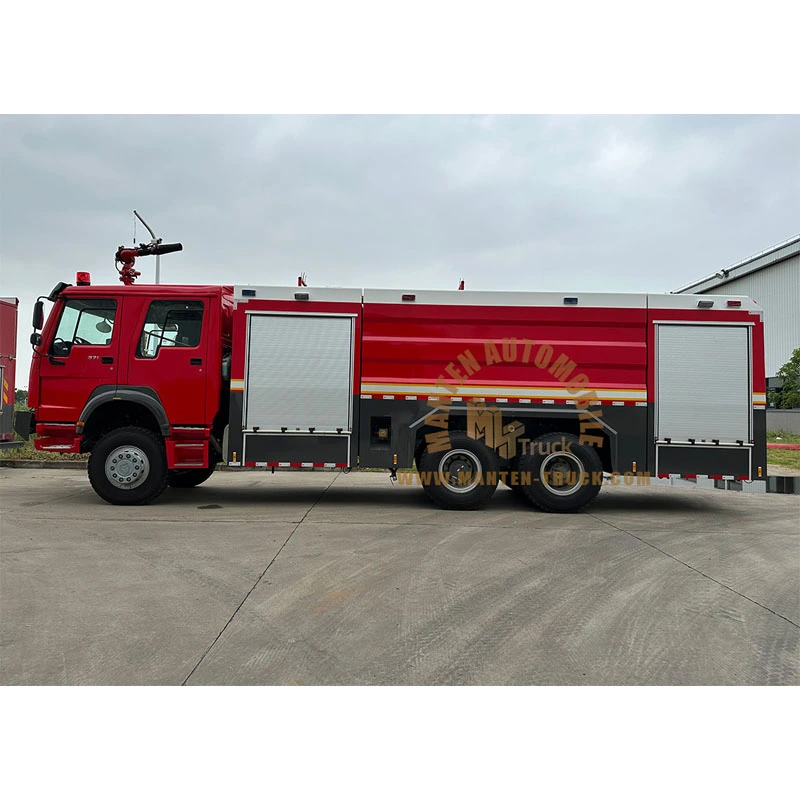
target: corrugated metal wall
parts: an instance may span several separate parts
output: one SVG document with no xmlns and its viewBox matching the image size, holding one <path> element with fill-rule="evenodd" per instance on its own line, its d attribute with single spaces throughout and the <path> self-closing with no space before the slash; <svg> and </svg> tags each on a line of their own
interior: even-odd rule
<svg viewBox="0 0 800 800">
<path fill-rule="evenodd" d="M 800 255 L 795 255 L 787 260 L 725 283 L 711 290 L 709 294 L 720 293 L 749 296 L 757 302 L 764 310 L 765 360 L 766 377 L 774 377 L 778 369 L 787 362 L 794 349 L 800 347 Z"/>
</svg>

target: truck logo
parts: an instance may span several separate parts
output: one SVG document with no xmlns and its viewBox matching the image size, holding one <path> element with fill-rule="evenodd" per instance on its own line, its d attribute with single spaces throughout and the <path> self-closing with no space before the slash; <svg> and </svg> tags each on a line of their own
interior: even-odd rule
<svg viewBox="0 0 800 800">
<path fill-rule="evenodd" d="M 588 387 L 589 379 L 585 373 L 574 374 L 578 364 L 562 352 L 556 358 L 552 346 L 531 341 L 511 338 L 498 343 L 489 340 L 484 343 L 485 365 L 519 362 L 525 364 L 532 363 L 546 371 L 560 382 L 575 399 L 571 401 L 577 411 L 580 428 L 580 443 L 597 448 L 602 447 L 604 437 L 590 434 L 590 430 L 603 428 L 602 409 L 596 406 L 600 402 L 596 391 Z M 484 365 L 468 349 L 456 358 L 466 375 L 451 361 L 439 379 L 443 396 L 427 403 L 436 410 L 425 419 L 428 426 L 441 429 L 425 435 L 427 451 L 433 453 L 450 449 L 449 432 L 449 411 L 452 398 L 468 387 L 466 379 L 481 370 Z M 518 454 L 517 442 L 525 430 L 524 424 L 517 420 L 503 425 L 501 408 L 475 400 L 467 402 L 467 435 L 474 439 L 483 439 L 488 447 L 495 450 L 501 458 L 512 459 Z M 525 444 L 531 440 L 521 439 L 522 455 L 526 453 Z"/>
<path fill-rule="evenodd" d="M 524 424 L 518 421 L 513 421 L 503 426 L 502 411 L 496 406 L 488 406 L 484 403 L 470 402 L 467 407 L 467 435 L 475 440 L 483 439 L 488 447 L 495 450 L 501 458 L 510 459 L 517 454 L 517 440 L 525 431 Z"/>
</svg>

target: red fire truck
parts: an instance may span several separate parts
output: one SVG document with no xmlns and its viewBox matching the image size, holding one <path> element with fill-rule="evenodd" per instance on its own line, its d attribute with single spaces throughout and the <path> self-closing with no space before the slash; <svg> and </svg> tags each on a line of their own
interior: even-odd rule
<svg viewBox="0 0 800 800">
<path fill-rule="evenodd" d="M 10 297 L 0 297 L 0 390 L 1 394 L 0 409 L 0 448 L 4 449 L 12 446 L 14 409 L 17 325 L 18 307 L 19 299 Z"/>
<path fill-rule="evenodd" d="M 761 308 L 746 296 L 438 291 L 260 286 L 132 285 L 134 257 L 177 250 L 181 246 L 152 244 L 118 252 L 124 286 L 91 286 L 87 273 L 79 273 L 76 286 L 59 283 L 47 297 L 54 304 L 45 324 L 41 297 L 34 310 L 33 359 L 28 387 L 38 450 L 89 453 L 88 474 L 96 493 L 111 504 L 137 504 L 152 501 L 168 487 L 194 487 L 209 478 L 215 466 L 314 469 L 386 468 L 392 475 L 412 468 L 432 501 L 445 508 L 472 509 L 488 501 L 501 480 L 544 511 L 575 511 L 594 498 L 608 474 L 698 477 L 755 481 L 766 479 L 765 389 Z"/>
</svg>

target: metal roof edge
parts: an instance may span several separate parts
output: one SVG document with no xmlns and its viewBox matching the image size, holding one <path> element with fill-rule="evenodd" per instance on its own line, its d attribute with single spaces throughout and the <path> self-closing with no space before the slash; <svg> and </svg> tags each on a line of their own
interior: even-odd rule
<svg viewBox="0 0 800 800">
<path fill-rule="evenodd" d="M 695 293 L 702 293 L 710 289 L 715 288 L 764 268 L 780 262 L 800 253 L 800 234 L 762 251 L 730 266 L 722 269 L 713 274 L 688 284 L 671 292 L 671 294 L 679 294 L 686 293 L 691 289 Z M 737 274 L 730 274 L 736 270 L 742 270 Z"/>
</svg>

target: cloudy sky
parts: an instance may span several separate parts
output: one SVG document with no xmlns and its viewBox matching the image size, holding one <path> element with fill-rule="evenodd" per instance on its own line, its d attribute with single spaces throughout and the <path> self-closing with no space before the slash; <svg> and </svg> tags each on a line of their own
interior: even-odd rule
<svg viewBox="0 0 800 800">
<path fill-rule="evenodd" d="M 134 207 L 165 241 L 182 241 L 185 251 L 161 258 L 162 282 L 293 284 L 299 272 L 307 272 L 310 285 L 454 289 L 462 277 L 468 289 L 667 292 L 800 233 L 800 116 L 158 116 L 7 116 L 0 118 L 0 295 L 21 298 L 18 387 L 27 385 L 31 304 L 61 279 L 73 283 L 75 270 L 91 270 L 94 283 L 117 283 L 112 257 L 118 245 L 132 242 Z M 136 262 L 146 282 L 154 279 L 154 258 Z M 139 224 L 137 242 L 150 238 Z"/>
</svg>

